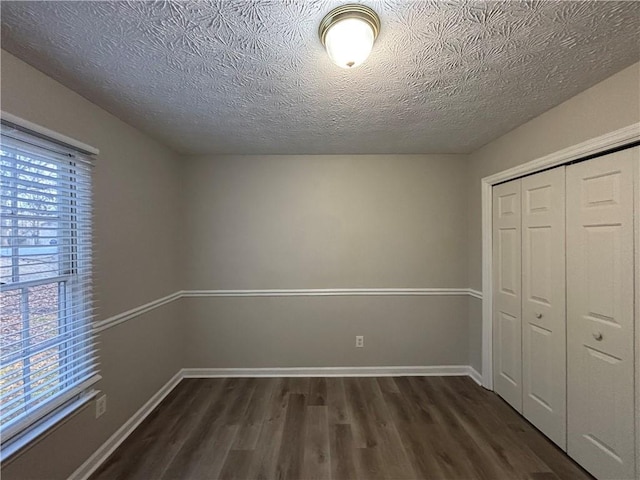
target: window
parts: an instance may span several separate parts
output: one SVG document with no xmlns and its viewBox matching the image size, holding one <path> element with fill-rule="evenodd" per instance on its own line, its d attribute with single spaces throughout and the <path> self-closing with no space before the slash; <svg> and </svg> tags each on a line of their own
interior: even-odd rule
<svg viewBox="0 0 640 480">
<path fill-rule="evenodd" d="M 2 122 L 0 143 L 0 422 L 3 443 L 16 438 L 80 397 L 98 379 L 92 325 L 91 274 L 92 256 L 91 193 L 91 159 L 79 152 Z"/>
</svg>

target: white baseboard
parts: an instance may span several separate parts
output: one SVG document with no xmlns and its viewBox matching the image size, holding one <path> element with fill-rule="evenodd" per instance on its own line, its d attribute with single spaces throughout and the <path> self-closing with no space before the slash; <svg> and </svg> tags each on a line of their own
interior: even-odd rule
<svg viewBox="0 0 640 480">
<path fill-rule="evenodd" d="M 389 376 L 468 376 L 481 386 L 481 376 L 473 367 L 465 365 L 449 365 L 447 366 L 403 366 L 381 367 L 311 367 L 289 368 L 184 368 L 175 375 L 163 386 L 123 425 L 70 476 L 68 480 L 87 480 L 178 384 L 184 378 L 227 378 L 250 377 L 366 377 Z"/>
<path fill-rule="evenodd" d="M 263 368 L 186 368 L 182 370 L 184 378 L 227 378 L 250 377 L 363 377 L 398 376 L 471 376 L 468 365 L 455 365 L 453 366 L 387 366 L 365 367 L 329 367 Z"/>
<path fill-rule="evenodd" d="M 181 370 L 164 385 L 123 425 L 101 446 L 70 476 L 68 480 L 87 480 L 98 468 L 102 464 L 159 404 L 179 383 L 183 377 Z"/>
<path fill-rule="evenodd" d="M 470 378 L 476 382 L 479 386 L 483 386 L 482 380 L 482 376 L 476 369 L 471 366 L 467 366 L 467 373 Z"/>
</svg>

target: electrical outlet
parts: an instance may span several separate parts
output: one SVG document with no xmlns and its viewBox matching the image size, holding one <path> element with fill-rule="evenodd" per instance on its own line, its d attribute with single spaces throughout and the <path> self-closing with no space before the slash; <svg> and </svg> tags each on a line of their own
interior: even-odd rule
<svg viewBox="0 0 640 480">
<path fill-rule="evenodd" d="M 106 411 L 107 407 L 107 398 L 106 394 L 104 394 L 96 399 L 96 418 L 98 418 L 103 415 Z"/>
<path fill-rule="evenodd" d="M 356 336 L 356 342 L 355 346 L 358 348 L 363 348 L 364 346 L 364 336 Z"/>
</svg>

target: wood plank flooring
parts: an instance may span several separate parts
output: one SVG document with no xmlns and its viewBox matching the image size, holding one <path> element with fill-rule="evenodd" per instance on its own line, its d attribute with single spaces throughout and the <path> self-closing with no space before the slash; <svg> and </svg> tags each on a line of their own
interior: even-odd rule
<svg viewBox="0 0 640 480">
<path fill-rule="evenodd" d="M 91 480 L 134 479 L 182 479 L 375 480 L 451 479 L 524 480 L 579 480 L 592 478 L 496 395 L 478 386 L 468 377 L 386 377 L 382 378 L 278 378 L 184 379 L 92 476 Z"/>
</svg>

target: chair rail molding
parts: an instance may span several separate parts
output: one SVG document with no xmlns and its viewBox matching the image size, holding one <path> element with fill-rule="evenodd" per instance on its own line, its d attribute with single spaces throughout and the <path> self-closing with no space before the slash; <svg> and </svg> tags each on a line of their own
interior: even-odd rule
<svg viewBox="0 0 640 480">
<path fill-rule="evenodd" d="M 179 291 L 174 293 L 152 301 L 116 315 L 112 316 L 100 321 L 94 322 L 93 327 L 94 333 L 97 333 L 125 322 L 162 306 L 180 298 L 182 293 L 183 292 Z"/>
<path fill-rule="evenodd" d="M 482 297 L 483 301 L 482 318 L 482 385 L 489 390 L 493 390 L 492 319 L 493 312 L 492 297 L 492 241 L 492 189 L 494 185 L 545 170 L 617 148 L 632 144 L 640 141 L 640 123 L 635 123 L 630 125 L 583 142 L 481 179 L 482 237 Z M 636 359 L 640 351 L 640 346 L 636 354 Z"/>
<path fill-rule="evenodd" d="M 181 298 L 206 297 L 270 297 L 353 296 L 469 296 L 482 300 L 482 292 L 468 288 L 340 288 L 338 289 L 274 289 L 252 290 L 182 290 L 121 313 L 93 323 L 94 332 L 98 333 L 118 325 Z"/>
<path fill-rule="evenodd" d="M 280 297 L 303 296 L 463 296 L 468 295 L 480 298 L 482 293 L 468 288 L 328 288 L 326 289 L 272 289 L 250 290 L 186 290 L 181 292 L 181 297 Z"/>
</svg>

